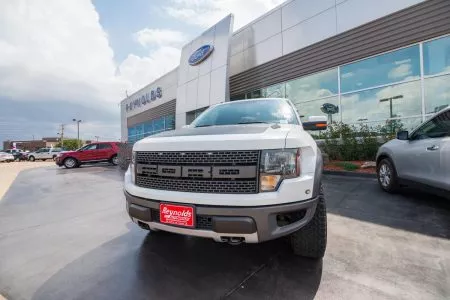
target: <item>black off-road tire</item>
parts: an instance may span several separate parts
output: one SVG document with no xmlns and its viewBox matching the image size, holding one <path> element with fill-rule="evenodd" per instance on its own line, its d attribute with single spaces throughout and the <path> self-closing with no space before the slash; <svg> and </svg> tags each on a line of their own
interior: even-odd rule
<svg viewBox="0 0 450 300">
<path fill-rule="evenodd" d="M 322 186 L 321 185 L 319 195 L 319 201 L 318 201 L 314 216 L 308 224 L 299 230 L 290 235 L 290 240 L 292 251 L 297 255 L 305 257 L 318 259 L 323 257 L 325 253 L 327 242 L 327 219 L 325 199 Z"/>
<path fill-rule="evenodd" d="M 384 158 L 378 163 L 377 168 L 377 179 L 380 186 L 383 190 L 389 193 L 393 193 L 397 192 L 399 187 L 397 174 L 395 166 L 389 158 Z M 382 178 L 387 175 L 383 175 L 384 170 L 388 170 L 386 171 L 389 172 L 390 176 L 389 182 L 387 185 L 385 179 Z"/>
</svg>

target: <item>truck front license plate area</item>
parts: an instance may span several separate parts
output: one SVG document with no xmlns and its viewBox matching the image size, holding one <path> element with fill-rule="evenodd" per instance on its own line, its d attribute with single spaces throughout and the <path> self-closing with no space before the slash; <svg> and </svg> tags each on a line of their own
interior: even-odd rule
<svg viewBox="0 0 450 300">
<path fill-rule="evenodd" d="M 160 222 L 164 224 L 186 227 L 195 228 L 195 214 L 194 207 L 190 206 L 177 205 L 162 203 L 160 205 Z"/>
</svg>

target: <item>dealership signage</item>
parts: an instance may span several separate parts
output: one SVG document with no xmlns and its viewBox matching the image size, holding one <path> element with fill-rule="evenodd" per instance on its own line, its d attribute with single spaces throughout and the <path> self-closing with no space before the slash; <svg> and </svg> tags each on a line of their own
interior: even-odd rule
<svg viewBox="0 0 450 300">
<path fill-rule="evenodd" d="M 203 45 L 203 46 L 199 48 L 193 53 L 191 55 L 188 60 L 188 63 L 192 66 L 198 65 L 199 64 L 205 60 L 210 56 L 214 49 L 214 46 L 212 45 Z"/>
<path fill-rule="evenodd" d="M 146 93 L 136 98 L 131 100 L 127 105 L 126 103 L 126 112 L 131 111 L 138 107 L 144 106 L 149 103 L 154 101 L 162 97 L 162 89 L 158 86 L 156 89 Z"/>
</svg>

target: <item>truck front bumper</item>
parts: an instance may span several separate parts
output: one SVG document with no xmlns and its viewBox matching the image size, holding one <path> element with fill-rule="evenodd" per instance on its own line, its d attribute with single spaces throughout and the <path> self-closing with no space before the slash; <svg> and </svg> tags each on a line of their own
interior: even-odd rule
<svg viewBox="0 0 450 300">
<path fill-rule="evenodd" d="M 297 202 L 266 206 L 243 207 L 221 206 L 195 205 L 196 216 L 197 220 L 196 224 L 196 228 L 189 228 L 166 225 L 159 222 L 159 208 L 161 201 L 137 197 L 130 194 L 124 190 L 127 204 L 127 210 L 132 220 L 142 227 L 147 227 L 153 230 L 160 230 L 187 235 L 211 238 L 219 242 L 235 241 L 239 240 L 248 243 L 256 243 L 275 239 L 289 234 L 296 231 L 304 226 L 313 218 L 319 197 Z"/>
</svg>

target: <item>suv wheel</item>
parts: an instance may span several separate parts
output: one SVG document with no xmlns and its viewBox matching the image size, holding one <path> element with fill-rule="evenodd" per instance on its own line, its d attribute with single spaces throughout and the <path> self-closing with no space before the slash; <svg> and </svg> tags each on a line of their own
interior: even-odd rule
<svg viewBox="0 0 450 300">
<path fill-rule="evenodd" d="M 119 159 L 117 155 L 114 155 L 111 159 L 111 163 L 116 166 L 117 165 L 119 164 Z"/>
<path fill-rule="evenodd" d="M 35 157 L 34 156 L 30 156 L 29 158 L 29 162 L 30 161 L 34 162 L 35 161 Z"/>
<path fill-rule="evenodd" d="M 77 160 L 71 157 L 64 159 L 64 166 L 68 169 L 69 169 L 73 168 L 77 166 Z"/>
<path fill-rule="evenodd" d="M 323 187 L 321 184 L 319 195 L 319 200 L 313 217 L 309 223 L 299 230 L 291 234 L 290 237 L 291 248 L 296 255 L 312 258 L 323 258 L 326 249 L 327 239 L 327 220 L 325 199 L 323 191 Z"/>
<path fill-rule="evenodd" d="M 390 159 L 386 158 L 381 160 L 377 167 L 377 177 L 380 187 L 385 191 L 390 193 L 395 192 L 398 186 L 397 180 L 397 176 L 395 168 L 393 164 Z"/>
</svg>

